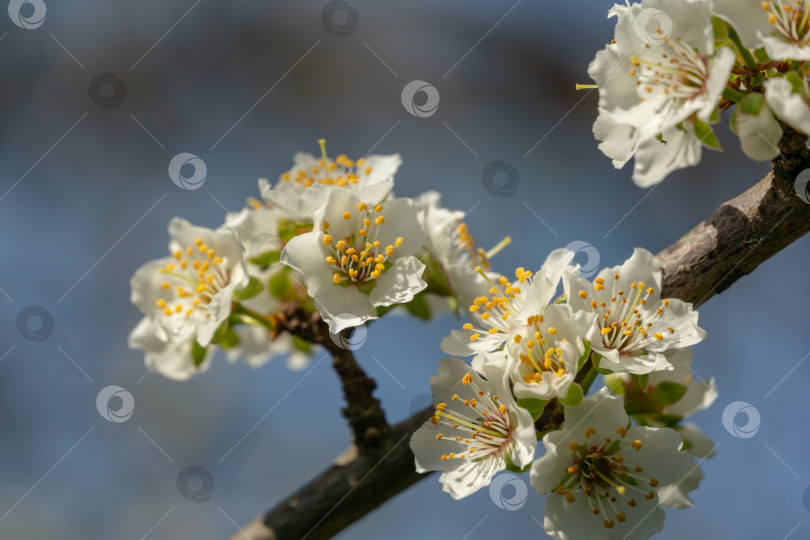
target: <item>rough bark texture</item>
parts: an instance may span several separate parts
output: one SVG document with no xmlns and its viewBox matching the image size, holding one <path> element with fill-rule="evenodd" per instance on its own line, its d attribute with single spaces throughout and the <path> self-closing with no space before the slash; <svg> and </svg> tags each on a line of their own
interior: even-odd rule
<svg viewBox="0 0 810 540">
<path fill-rule="evenodd" d="M 784 126 L 785 134 L 780 144 L 783 154 L 774 163 L 774 171 L 745 193 L 726 203 L 686 235 L 658 255 L 663 267 L 663 294 L 699 305 L 725 289 L 770 257 L 810 230 L 810 207 L 795 194 L 794 179 L 799 173 L 810 166 L 810 153 L 805 146 L 805 137 Z M 337 460 L 333 466 L 234 536 L 232 540 L 248 538 L 254 540 L 318 539 L 331 537 L 425 476 L 416 473 L 408 442 L 410 434 L 433 413 L 429 407 L 392 428 L 380 438 L 371 452 L 359 453 L 354 446 Z M 548 408 L 543 418 L 550 419 L 557 412 Z"/>
<path fill-rule="evenodd" d="M 805 146 L 806 137 L 783 125 L 785 134 L 779 144 L 783 153 L 774 163 L 774 171 L 744 193 L 720 206 L 715 212 L 676 242 L 658 254 L 663 270 L 663 295 L 682 299 L 698 306 L 714 295 L 723 291 L 741 277 L 751 272 L 760 264 L 810 230 L 810 207 L 796 195 L 795 178 L 804 170 L 810 168 L 810 152 Z"/>
<path fill-rule="evenodd" d="M 329 351 L 333 358 L 333 367 L 340 378 L 347 404 L 342 411 L 353 431 L 356 448 L 360 455 L 378 456 L 380 451 L 387 452 L 390 429 L 379 401 L 371 394 L 376 387 L 376 382 L 368 376 L 357 362 L 351 349 L 350 341 L 343 335 L 337 335 L 334 339 L 329 335 L 328 327 L 317 312 L 313 314 L 291 305 L 284 313 L 284 317 L 279 322 L 279 330 L 288 332 L 303 339 L 308 342 L 321 345 Z"/>
</svg>

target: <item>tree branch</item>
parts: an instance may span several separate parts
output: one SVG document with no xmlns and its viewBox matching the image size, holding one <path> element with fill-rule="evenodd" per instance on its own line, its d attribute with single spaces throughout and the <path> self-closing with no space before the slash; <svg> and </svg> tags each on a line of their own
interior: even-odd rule
<svg viewBox="0 0 810 540">
<path fill-rule="evenodd" d="M 310 314 L 294 305 L 290 305 L 283 311 L 284 315 L 279 322 L 278 331 L 286 331 L 311 343 L 320 345 L 327 349 L 333 357 L 333 365 L 341 380 L 347 405 L 342 411 L 351 426 L 354 435 L 355 445 L 360 455 L 374 456 L 390 449 L 387 445 L 391 429 L 387 422 L 379 401 L 371 394 L 376 387 L 375 381 L 369 377 L 357 362 L 349 344 L 341 338 L 332 339 L 328 327 L 317 312 Z"/>
<path fill-rule="evenodd" d="M 780 143 L 783 155 L 774 162 L 774 170 L 756 185 L 741 195 L 727 202 L 691 231 L 658 255 L 663 267 L 663 295 L 669 297 L 676 297 L 699 305 L 726 289 L 738 279 L 810 230 L 810 207 L 796 195 L 794 185 L 796 175 L 810 166 L 810 153 L 805 147 L 806 137 L 784 126 L 785 135 Z M 331 537 L 425 476 L 416 473 L 408 442 L 409 435 L 431 416 L 433 409 L 428 408 L 392 427 L 379 451 L 372 455 L 362 455 L 353 447 L 336 460 L 333 466 L 243 530 L 253 540 L 317 539 Z M 550 409 L 544 412 L 544 417 L 552 417 L 556 412 Z M 241 533 L 231 540 L 243 538 Z"/>
</svg>

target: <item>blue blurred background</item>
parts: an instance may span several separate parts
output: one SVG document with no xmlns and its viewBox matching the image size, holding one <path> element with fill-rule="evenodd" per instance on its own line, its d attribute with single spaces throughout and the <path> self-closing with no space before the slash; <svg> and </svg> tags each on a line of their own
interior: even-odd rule
<svg viewBox="0 0 810 540">
<path fill-rule="evenodd" d="M 101 1 L 46 2 L 48 14 L 39 28 L 25 30 L 0 13 L 0 220 L 2 264 L 0 276 L 0 538 L 225 538 L 321 471 L 349 444 L 337 379 L 326 360 L 310 371 L 293 372 L 279 360 L 256 370 L 216 357 L 211 371 L 182 384 L 146 372 L 140 352 L 127 350 L 127 335 L 141 315 L 129 302 L 129 277 L 141 263 L 166 254 L 166 224 L 175 215 L 212 228 L 257 193 L 257 177 L 277 178 L 298 150 L 317 151 L 316 139 L 325 137 L 332 154 L 400 153 L 405 161 L 397 177 L 397 194 L 411 197 L 431 188 L 441 190 L 445 206 L 470 211 L 467 221 L 480 246 L 491 246 L 508 234 L 515 242 L 495 259 L 498 271 L 538 267 L 549 250 L 580 240 L 597 247 L 603 266 L 621 263 L 638 245 L 657 253 L 722 204 L 760 179 L 769 167 L 746 160 L 726 127 L 719 128 L 726 154 L 708 153 L 699 167 L 676 173 L 654 190 L 642 191 L 597 150 L 590 128 L 595 116 L 596 94 L 574 91 L 595 52 L 611 39 L 613 23 L 605 18 L 610 2 L 591 0 L 560 2 L 424 1 L 385 3 L 355 0 L 324 21 L 325 2 Z M 706 476 L 689 511 L 670 511 L 662 537 L 808 538 L 810 468 L 806 381 L 810 378 L 807 285 L 810 239 L 804 237 L 701 309 L 701 323 L 710 337 L 695 349 L 694 370 L 704 378 L 716 376 L 721 395 L 713 407 L 692 417 L 719 446 L 717 457 L 702 463 Z M 343 532 L 339 538 L 433 538 L 542 537 L 543 499 L 532 491 L 519 512 L 498 509 L 485 490 L 457 503 L 432 476 Z M 378 393 L 392 422 L 409 416 L 441 357 L 439 340 L 460 323 L 447 315 L 428 324 L 393 316 L 373 325 L 357 357 L 379 384 Z M 189 192 L 174 186 L 167 173 L 168 162 L 179 152 L 192 152 L 204 159 L 209 174 L 202 188 Z M 724 406 L 741 399 L 761 412 L 759 432 L 747 439 L 731 437 L 720 422 Z M 109 384 L 126 388 L 136 400 L 133 416 L 124 423 L 107 422 L 96 410 L 96 395 Z M 401 90 L 411 80 L 429 81 L 441 94 L 437 113 L 423 119 L 409 114 L 401 104 Z M 207 469 L 216 483 L 211 497 L 200 504 L 183 499 L 176 485 L 179 472 L 191 464 Z M 481 182 L 485 165 L 503 159 L 519 171 L 519 189 L 509 197 L 494 197 Z M 29 341 L 17 328 L 18 314 L 28 305 L 42 306 L 54 320 L 53 332 L 42 341 Z M 98 73 L 114 73 L 126 89 L 125 99 L 106 88 L 107 109 L 92 100 L 87 86 Z"/>
</svg>

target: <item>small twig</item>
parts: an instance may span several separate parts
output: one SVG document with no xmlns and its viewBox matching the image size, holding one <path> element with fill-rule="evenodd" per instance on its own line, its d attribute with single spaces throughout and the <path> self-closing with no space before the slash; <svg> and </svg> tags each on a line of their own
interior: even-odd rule
<svg viewBox="0 0 810 540">
<path fill-rule="evenodd" d="M 327 349 L 333 357 L 333 365 L 342 383 L 347 405 L 342 411 L 351 426 L 358 451 L 362 455 L 372 455 L 383 449 L 387 449 L 391 429 L 386 420 L 384 412 L 379 401 L 371 394 L 376 387 L 375 381 L 369 377 L 355 359 L 352 350 L 341 346 L 331 338 L 327 324 L 321 319 L 318 313 L 311 314 L 293 305 L 289 305 L 278 320 L 278 329 L 299 337 L 310 343 L 320 345 Z"/>
</svg>

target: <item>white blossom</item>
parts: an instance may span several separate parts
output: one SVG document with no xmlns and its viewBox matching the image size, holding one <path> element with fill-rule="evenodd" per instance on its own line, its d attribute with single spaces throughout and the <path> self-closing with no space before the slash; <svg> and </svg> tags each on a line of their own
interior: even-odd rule
<svg viewBox="0 0 810 540">
<path fill-rule="evenodd" d="M 810 60 L 810 0 L 776 1 L 746 0 L 712 0 L 712 12 L 730 22 L 738 34 L 744 46 L 754 49 L 764 47 L 771 59 L 776 60 L 790 59 L 795 60 Z"/>
<path fill-rule="evenodd" d="M 325 204 L 315 213 L 314 231 L 291 238 L 281 253 L 281 261 L 301 273 L 309 294 L 333 334 L 378 317 L 378 308 L 407 303 L 428 285 L 420 278 L 426 266 L 414 256 L 423 247 L 424 237 L 412 200 L 404 198 L 390 199 L 376 205 L 369 205 L 350 190 L 336 189 L 330 191 Z"/>
<path fill-rule="evenodd" d="M 618 17 L 614 41 L 598 53 L 589 67 L 589 74 L 599 87 L 599 116 L 594 126 L 594 134 L 601 143 L 599 147 L 620 168 L 642 148 L 664 132 L 672 138 L 671 130 L 694 115 L 702 122 L 708 122 L 725 88 L 736 58 L 735 52 L 726 46 L 714 51 L 714 36 L 707 2 L 703 0 L 644 0 L 628 6 L 616 5 L 609 14 Z M 676 168 L 674 161 L 654 174 L 644 171 L 651 168 L 649 159 L 645 159 L 641 169 L 633 175 L 638 185 L 649 185 L 662 178 L 665 173 Z M 650 13 L 656 13 L 667 22 L 650 33 Z M 695 150 L 681 149 L 680 154 L 688 157 L 690 162 L 695 161 Z"/>
<path fill-rule="evenodd" d="M 795 92 L 790 82 L 784 78 L 770 78 L 764 82 L 765 94 L 765 99 L 769 107 L 779 119 L 805 134 L 810 134 L 810 89 L 806 80 L 802 80 L 802 92 Z"/>
<path fill-rule="evenodd" d="M 593 311 L 597 314 L 596 322 L 585 337 L 590 341 L 592 350 L 602 356 L 598 367 L 611 371 L 644 374 L 671 368 L 665 354 L 697 343 L 705 337 L 705 331 L 697 326 L 699 313 L 693 311 L 692 305 L 677 299 L 661 299 L 661 270 L 659 261 L 648 251 L 637 248 L 630 259 L 620 266 L 603 269 L 592 283 L 568 271 L 563 280 L 568 301 L 575 310 Z"/>
<path fill-rule="evenodd" d="M 661 530 L 665 516 L 659 505 L 657 487 L 678 481 L 686 475 L 692 465 L 692 458 L 681 450 L 681 436 L 667 428 L 630 427 L 621 398 L 613 396 L 604 389 L 584 399 L 580 406 L 565 408 L 565 421 L 561 430 L 549 432 L 542 438 L 547 453 L 533 463 L 531 470 L 531 484 L 542 494 L 550 494 L 546 501 L 544 526 L 547 533 L 558 540 L 589 539 L 644 539 Z"/>
<path fill-rule="evenodd" d="M 176 380 L 186 380 L 194 375 L 207 370 L 210 366 L 212 354 L 211 347 L 207 348 L 203 356 L 199 361 L 195 362 L 192 351 L 196 338 L 196 334 L 190 334 L 175 336 L 168 334 L 163 327 L 149 317 L 143 317 L 130 334 L 128 344 L 130 348 L 143 351 L 146 367 L 150 370 L 154 370 L 168 378 Z"/>
<path fill-rule="evenodd" d="M 417 472 L 442 471 L 440 478 L 444 490 L 456 499 L 463 498 L 488 485 L 495 474 L 507 467 L 507 460 L 517 467 L 525 467 L 532 462 L 537 442 L 533 420 L 529 412 L 517 405 L 510 391 L 503 361 L 487 363 L 481 376 L 457 358 L 447 356 L 438 364 L 438 374 L 430 379 L 431 391 L 437 401 L 434 416 L 413 434 L 410 445 L 415 457 Z"/>
<path fill-rule="evenodd" d="M 295 155 L 293 167 L 281 175 L 278 182 L 271 186 L 267 179 L 260 179 L 259 184 L 260 191 L 265 200 L 302 219 L 311 220 L 315 212 L 325 201 L 329 191 L 336 188 L 344 189 L 358 194 L 362 200 L 371 205 L 382 202 L 390 193 L 394 184 L 393 177 L 402 162 L 398 154 L 388 156 L 373 155 L 353 161 L 344 155 L 339 155 L 333 160 L 326 157 L 325 147 L 322 140 L 322 158 L 317 158 L 310 154 L 301 152 Z"/>
<path fill-rule="evenodd" d="M 208 346 L 216 330 L 231 314 L 233 293 L 247 285 L 249 281 L 241 247 L 232 231 L 223 229 L 217 231 L 195 226 L 180 218 L 174 218 L 169 225 L 170 243 L 168 247 L 173 256 L 151 261 L 138 269 L 131 280 L 131 301 L 147 316 L 154 320 L 174 341 L 176 337 L 195 334 L 200 345 Z"/>
<path fill-rule="evenodd" d="M 488 280 L 491 287 L 488 292 L 490 296 L 482 296 L 475 298 L 469 308 L 469 315 L 472 322 L 464 324 L 463 330 L 453 330 L 450 335 L 443 339 L 441 346 L 444 353 L 459 356 L 468 356 L 483 352 L 491 352 L 503 346 L 509 334 L 529 324 L 529 319 L 542 314 L 555 297 L 562 273 L 573 259 L 575 253 L 565 247 L 552 252 L 538 271 L 534 274 L 522 267 L 515 269 L 516 280 L 512 283 L 505 276 L 501 276 L 495 281 L 480 268 L 476 270 Z"/>
</svg>

